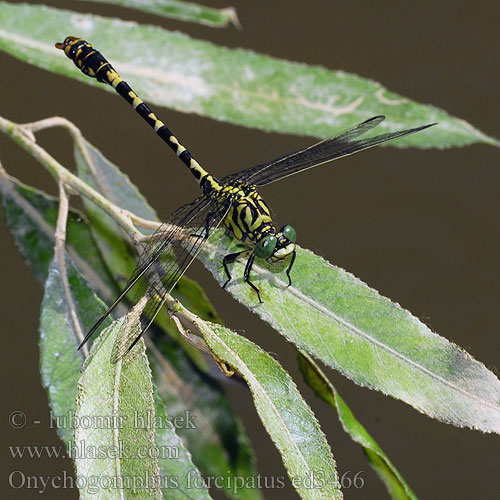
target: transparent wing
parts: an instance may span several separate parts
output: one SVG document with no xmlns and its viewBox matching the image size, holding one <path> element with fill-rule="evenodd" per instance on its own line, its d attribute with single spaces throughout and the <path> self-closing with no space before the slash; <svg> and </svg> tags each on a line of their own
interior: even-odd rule
<svg viewBox="0 0 500 500">
<path fill-rule="evenodd" d="M 193 202 L 178 209 L 162 224 L 148 240 L 143 249 L 136 268 L 124 289 L 105 313 L 96 323 L 88 333 L 80 346 L 84 345 L 103 322 L 134 286 L 136 290 L 136 298 L 146 297 L 148 302 L 142 313 L 140 322 L 141 326 L 137 328 L 137 339 L 133 341 L 134 345 L 145 331 L 164 302 L 166 294 L 170 292 L 196 256 L 212 230 L 218 226 L 229 209 L 229 202 L 217 202 L 202 196 Z M 126 349 L 130 349 L 133 345 L 129 343 Z"/>
<path fill-rule="evenodd" d="M 165 302 L 167 295 L 173 288 L 197 255 L 213 230 L 220 224 L 230 207 L 230 201 L 210 201 L 197 213 L 193 217 L 175 236 L 167 235 L 168 242 L 162 241 L 159 245 L 162 251 L 153 250 L 153 260 L 146 258 L 144 265 L 148 268 L 143 274 L 137 287 L 135 303 L 146 297 L 147 302 L 138 320 L 132 316 L 133 324 L 126 324 L 124 331 L 126 335 L 120 336 L 113 350 L 112 362 L 116 362 L 129 352 L 151 325 L 159 311 Z"/>
<path fill-rule="evenodd" d="M 355 140 L 383 121 L 385 117 L 381 115 L 372 118 L 336 136 L 324 140 L 307 148 L 284 156 L 269 162 L 249 168 L 228 176 L 221 180 L 224 184 L 235 180 L 240 180 L 258 187 L 266 185 L 302 171 L 336 159 L 341 158 L 378 145 L 425 129 L 436 124 L 431 124 L 396 132 L 383 134 L 371 138 Z"/>
</svg>

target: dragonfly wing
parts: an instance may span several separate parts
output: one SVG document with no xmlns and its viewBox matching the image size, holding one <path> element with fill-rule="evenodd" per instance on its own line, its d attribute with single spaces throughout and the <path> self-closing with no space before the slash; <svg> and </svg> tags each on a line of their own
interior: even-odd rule
<svg viewBox="0 0 500 500">
<path fill-rule="evenodd" d="M 365 139 L 358 139 L 384 120 L 385 116 L 376 116 L 336 136 L 326 139 L 307 148 L 263 164 L 246 169 L 224 178 L 222 182 L 228 182 L 237 179 L 258 187 L 263 186 L 302 171 L 345 156 L 351 155 L 355 153 L 427 128 L 435 124 L 426 125 L 396 132 L 383 134 Z"/>
<path fill-rule="evenodd" d="M 88 342 L 91 337 L 116 307 L 143 276 L 153 262 L 156 256 L 160 254 L 163 248 L 168 242 L 169 238 L 174 239 L 180 235 L 183 227 L 188 225 L 191 221 L 195 219 L 197 214 L 204 211 L 209 204 L 209 200 L 203 196 L 198 198 L 191 203 L 185 205 L 176 210 L 150 237 L 143 249 L 139 258 L 137 266 L 120 294 L 107 310 L 93 326 L 89 331 L 79 346 L 79 349 Z"/>
<path fill-rule="evenodd" d="M 108 309 L 89 331 L 79 347 L 80 348 L 85 344 L 115 308 L 125 297 L 133 287 L 141 290 L 143 296 L 147 288 L 147 275 L 158 260 L 166 259 L 169 249 L 180 247 L 180 243 L 188 230 L 201 224 L 205 225 L 209 212 L 215 213 L 213 224 L 218 225 L 224 216 L 219 214 L 214 205 L 208 198 L 201 196 L 191 203 L 181 207 L 172 214 L 149 238 L 144 246 L 135 269 L 123 290 Z M 178 264 L 175 258 L 171 258 L 167 268 L 165 262 L 166 274 L 170 273 L 170 277 L 175 280 L 170 289 L 172 288 L 192 261 L 187 259 L 190 248 L 186 246 L 184 259 L 180 260 Z M 159 263 L 154 267 L 158 268 Z M 177 276 L 180 271 L 181 275 Z"/>
<path fill-rule="evenodd" d="M 203 195 L 192 202 L 177 209 L 148 239 L 143 247 L 138 260 L 137 266 L 128 281 L 127 286 L 145 273 L 155 260 L 164 252 L 166 247 L 173 241 L 182 241 L 185 231 L 197 225 L 202 218 L 206 217 L 211 208 L 211 201 Z"/>
<path fill-rule="evenodd" d="M 166 299 L 167 294 L 171 291 L 197 255 L 213 230 L 218 227 L 230 208 L 230 201 L 222 202 L 201 197 L 207 203 L 194 203 L 194 210 L 190 209 L 182 221 L 174 224 L 168 219 L 153 236 L 151 240 L 146 247 L 139 261 L 139 266 L 144 270 L 139 280 L 134 304 L 142 300 L 147 302 L 138 318 L 133 314 L 128 317 L 124 328 L 124 335 L 120 336 L 113 350 L 112 361 L 116 362 L 128 353 L 150 326 Z M 163 234 L 157 232 L 165 227 Z"/>
</svg>

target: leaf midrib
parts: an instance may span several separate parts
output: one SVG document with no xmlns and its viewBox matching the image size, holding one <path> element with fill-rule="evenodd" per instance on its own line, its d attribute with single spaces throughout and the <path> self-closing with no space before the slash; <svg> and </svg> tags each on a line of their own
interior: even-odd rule
<svg viewBox="0 0 500 500">
<path fill-rule="evenodd" d="M 260 390 L 258 394 L 263 394 L 268 404 L 267 408 L 272 408 L 273 412 L 281 424 L 281 429 L 284 429 L 289 441 L 291 442 L 293 446 L 305 467 L 308 471 L 312 470 L 308 466 L 307 460 L 304 457 L 300 449 L 297 445 L 288 429 L 288 426 L 282 418 L 273 401 L 268 395 L 262 384 L 258 380 L 247 366 L 247 365 L 234 350 L 230 347 L 218 336 L 213 335 L 217 342 L 220 342 L 224 347 L 239 363 L 238 368 L 245 367 L 246 377 L 247 381 L 251 381 L 254 383 L 249 383 L 250 388 L 255 387 Z M 271 435 L 275 435 L 272 432 Z"/>
<path fill-rule="evenodd" d="M 387 352 L 392 356 L 401 360 L 423 373 L 456 391 L 498 412 L 499 407 L 493 403 L 470 392 L 439 375 L 396 350 L 390 346 L 382 342 L 327 308 L 322 304 L 314 300 L 300 291 L 299 289 L 293 286 L 286 286 L 285 282 L 276 277 L 276 275 L 260 265 L 256 260 L 252 269 L 256 270 L 268 280 L 284 288 L 284 293 L 289 293 L 304 303 L 325 315 L 367 341 Z M 206 245 L 211 247 L 214 254 L 221 259 L 224 255 L 219 252 L 219 248 L 207 241 Z M 252 312 L 256 312 L 255 308 L 251 308 Z M 430 332 L 433 336 L 435 333 Z M 307 348 L 306 345 L 301 347 Z"/>
</svg>

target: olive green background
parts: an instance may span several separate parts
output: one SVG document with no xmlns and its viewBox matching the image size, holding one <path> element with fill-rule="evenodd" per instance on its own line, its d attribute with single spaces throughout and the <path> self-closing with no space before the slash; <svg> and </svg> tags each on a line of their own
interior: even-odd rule
<svg viewBox="0 0 500 500">
<path fill-rule="evenodd" d="M 271 185 L 260 192 L 273 208 L 279 224 L 289 223 L 297 229 L 299 244 L 342 266 L 422 319 L 436 332 L 461 346 L 496 373 L 500 343 L 498 306 L 500 299 L 499 273 L 500 229 L 499 225 L 500 151 L 490 146 L 478 145 L 444 151 L 377 148 Z M 234 2 L 244 30 L 210 28 L 166 20 L 92 3 L 51 1 L 50 5 L 153 23 L 232 47 L 243 47 L 277 57 L 349 71 L 379 81 L 390 90 L 423 103 L 432 103 L 467 121 L 489 135 L 500 138 L 499 107 L 500 72 L 498 58 L 500 5 L 496 0 L 477 2 L 318 1 Z M 86 137 L 131 177 L 162 217 L 197 196 L 197 186 L 168 150 L 116 95 L 41 71 L 0 53 L 1 115 L 18 122 L 32 121 L 54 115 L 65 116 L 79 126 Z M 357 386 L 332 371 L 331 378 L 350 407 L 383 448 L 421 499 L 499 498 L 499 436 L 458 429 L 429 419 L 402 403 Z M 35 490 L 8 488 L 7 476 L 16 469 L 27 475 L 58 476 L 73 471 L 69 459 L 9 459 L 8 445 L 60 445 L 55 430 L 49 428 L 49 410 L 38 372 L 37 328 L 42 291 L 18 253 L 1 217 L 0 226 L 2 417 L 4 499 L 36 498 Z M 365 483 L 362 489 L 344 489 L 346 499 L 387 498 L 386 491 L 366 462 L 361 451 L 342 431 L 333 411 L 310 394 L 297 371 L 293 348 L 280 336 L 225 293 L 198 263 L 187 274 L 202 283 L 227 325 L 240 331 L 272 353 L 294 376 L 320 420 L 338 464 L 339 474 L 351 478 L 360 470 Z M 217 122 L 202 117 L 158 109 L 158 113 L 204 166 L 219 177 L 310 144 L 311 138 L 270 134 Z M 249 394 L 230 382 L 228 390 L 254 441 L 261 475 L 284 476 L 281 460 L 256 416 Z M 56 195 L 56 184 L 44 170 L 5 138 L 0 136 L 0 158 L 8 172 L 26 182 Z M 71 142 L 62 131 L 40 133 L 40 142 L 66 165 L 72 165 Z M 28 424 L 22 429 L 9 428 L 8 415 L 18 409 L 28 415 Z M 287 481 L 287 489 L 266 490 L 266 499 L 297 498 Z M 55 499 L 77 499 L 77 491 L 48 488 L 45 493 Z M 225 0 L 210 3 L 225 8 Z"/>
</svg>

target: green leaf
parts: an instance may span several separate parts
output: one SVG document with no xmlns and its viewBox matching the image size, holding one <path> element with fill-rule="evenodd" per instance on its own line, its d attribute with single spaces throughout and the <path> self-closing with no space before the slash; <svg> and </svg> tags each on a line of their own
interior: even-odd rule
<svg viewBox="0 0 500 500">
<path fill-rule="evenodd" d="M 376 82 L 343 72 L 281 60 L 240 49 L 228 49 L 156 27 L 43 7 L 0 3 L 0 48 L 19 59 L 54 72 L 110 89 L 79 72 L 53 45 L 68 35 L 88 37 L 145 100 L 151 103 L 263 130 L 326 137 L 375 115 L 384 114 L 388 117 L 378 128 L 380 133 L 435 122 L 440 124 L 421 133 L 410 135 L 391 144 L 399 146 L 436 147 L 441 148 L 481 142 L 499 146 L 499 141 L 482 133 L 464 121 L 453 117 L 433 106 L 419 104 L 389 91 Z"/>
<path fill-rule="evenodd" d="M 75 400 L 77 393 L 77 384 L 83 359 L 82 351 L 76 351 L 82 337 L 78 337 L 78 330 L 85 333 L 94 322 L 94 318 L 100 316 L 105 310 L 105 306 L 86 284 L 70 259 L 66 257 L 63 270 L 58 259 L 54 258 L 50 266 L 44 289 L 44 296 L 41 307 L 40 330 L 40 368 L 43 384 L 47 391 L 49 402 L 53 415 L 57 417 L 57 431 L 69 449 L 73 438 L 72 418 L 75 412 Z"/>
<path fill-rule="evenodd" d="M 252 269 L 251 280 L 260 290 L 263 304 L 259 304 L 255 292 L 243 281 L 244 259 L 235 262 L 232 268 L 233 279 L 226 289 L 297 346 L 357 383 L 402 400 L 422 412 L 441 421 L 461 427 L 466 426 L 486 432 L 500 432 L 500 382 L 494 374 L 459 347 L 433 332 L 424 324 L 397 304 L 382 296 L 349 273 L 306 250 L 297 247 L 297 257 L 291 273 L 293 285 L 287 288 L 288 281 L 283 269 L 287 263 L 271 266 L 262 261 L 256 262 Z M 222 284 L 226 277 L 221 265 L 223 256 L 242 248 L 221 230 L 213 235 L 200 254 L 203 263 Z"/>
<path fill-rule="evenodd" d="M 416 500 L 417 498 L 406 482 L 375 440 L 371 436 L 360 422 L 355 417 L 350 409 L 323 372 L 308 354 L 303 351 L 298 356 L 300 368 L 308 385 L 312 388 L 317 395 L 336 410 L 340 421 L 344 429 L 354 441 L 360 444 L 370 463 L 386 486 L 393 500 Z"/>
<path fill-rule="evenodd" d="M 81 423 L 75 430 L 75 449 L 84 450 L 75 457 L 77 476 L 86 479 L 80 490 L 80 499 L 95 498 L 96 490 L 100 499 L 107 498 L 133 497 L 139 499 L 161 499 L 159 484 L 159 465 L 155 452 L 155 412 L 150 371 L 142 339 L 130 354 L 115 364 L 110 363 L 111 352 L 118 336 L 123 334 L 122 328 L 124 323 L 123 318 L 106 329 L 93 344 L 91 353 L 85 364 L 79 383 L 75 421 Z M 100 450 L 101 454 L 97 458 L 91 450 Z"/>
<path fill-rule="evenodd" d="M 95 2 L 111 4 L 138 10 L 156 15 L 183 21 L 195 22 L 212 27 L 226 27 L 230 23 L 240 26 L 235 11 L 232 7 L 221 9 L 217 9 L 189 2 L 177 0 L 149 0 L 147 3 L 142 0 L 90 0 Z"/>
<path fill-rule="evenodd" d="M 256 409 L 267 431 L 280 453 L 293 485 L 303 499 L 342 499 L 334 460 L 327 442 L 312 411 L 302 398 L 292 379 L 274 359 L 250 341 L 223 327 L 213 324 L 214 331 L 208 330 L 204 331 L 205 339 L 212 350 L 224 361 L 240 372 L 248 384 L 253 396 Z"/>
<path fill-rule="evenodd" d="M 156 414 L 156 420 L 162 424 L 156 426 L 155 440 L 159 455 L 158 460 L 159 464 L 161 481 L 164 498 L 171 500 L 181 499 L 206 500 L 211 498 L 204 486 L 203 478 L 192 462 L 190 454 L 183 445 L 182 441 L 176 433 L 173 424 L 177 421 L 171 415 L 167 415 L 164 404 L 160 398 L 155 387 L 153 392 Z M 179 426 L 184 425 L 179 421 Z"/>
<path fill-rule="evenodd" d="M 43 283 L 47 279 L 48 269 L 53 256 L 54 234 L 58 208 L 58 200 L 34 188 L 25 185 L 13 178 L 9 177 L 0 171 L 0 187 L 7 225 L 19 250 L 36 278 Z M 105 266 L 92 238 L 88 227 L 81 213 L 70 209 L 67 225 L 67 246 L 69 254 L 79 270 L 103 296 L 110 292 L 114 295 L 117 289 Z"/>
<path fill-rule="evenodd" d="M 149 355 L 154 377 L 160 394 L 172 418 L 192 422 L 192 424 L 179 427 L 176 431 L 184 440 L 193 457 L 193 461 L 206 476 L 224 478 L 224 491 L 227 497 L 244 500 L 257 500 L 262 498 L 259 490 L 251 487 L 253 478 L 257 476 L 253 452 L 241 422 L 229 404 L 221 386 L 214 380 L 196 368 L 177 345 L 164 336 L 156 334 L 152 339 L 153 343 L 149 347 Z M 232 477 L 237 479 L 239 488 L 234 492 Z"/>
</svg>

